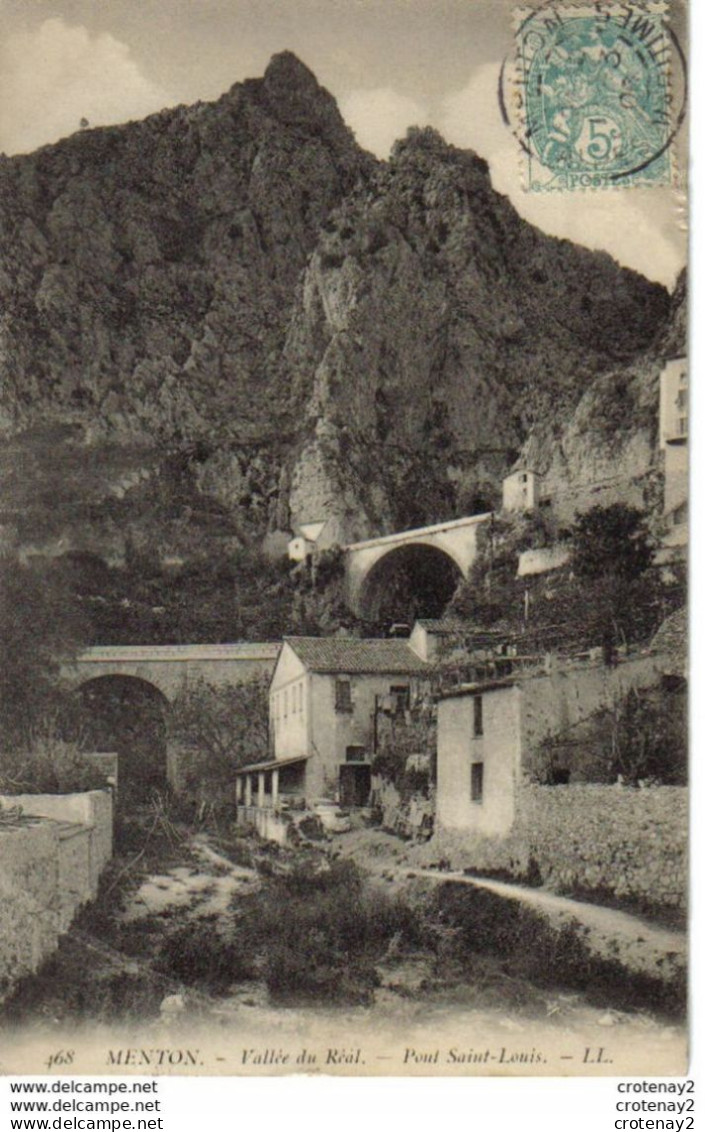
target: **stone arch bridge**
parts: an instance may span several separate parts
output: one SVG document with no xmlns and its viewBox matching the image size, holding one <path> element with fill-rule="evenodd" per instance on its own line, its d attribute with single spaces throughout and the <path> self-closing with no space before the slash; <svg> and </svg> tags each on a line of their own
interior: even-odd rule
<svg viewBox="0 0 705 1132">
<path fill-rule="evenodd" d="M 348 603 L 353 612 L 364 618 L 377 619 L 386 591 L 395 572 L 401 569 L 406 570 L 411 579 L 424 577 L 431 590 L 435 589 L 442 604 L 443 589 L 453 589 L 460 577 L 466 577 L 477 556 L 479 528 L 493 518 L 489 512 L 425 527 L 401 532 L 348 545 L 345 549 L 345 559 Z"/>
<path fill-rule="evenodd" d="M 276 643 L 241 642 L 233 644 L 209 644 L 154 646 L 98 646 L 86 649 L 70 664 L 62 667 L 62 675 L 67 686 L 75 688 L 89 681 L 107 677 L 122 677 L 140 680 L 152 686 L 168 701 L 172 701 L 181 689 L 200 678 L 215 686 L 241 684 L 259 676 L 271 676 L 281 646 Z"/>
<path fill-rule="evenodd" d="M 160 788 L 168 781 L 175 789 L 182 789 L 189 755 L 176 746 L 170 732 L 170 706 L 180 691 L 201 679 L 214 686 L 240 685 L 258 677 L 271 677 L 280 648 L 277 643 L 243 643 L 232 644 L 157 646 L 98 646 L 87 649 L 62 668 L 64 686 L 81 696 L 86 741 L 93 751 L 112 751 L 118 754 L 118 800 L 145 798 L 152 787 Z"/>
</svg>

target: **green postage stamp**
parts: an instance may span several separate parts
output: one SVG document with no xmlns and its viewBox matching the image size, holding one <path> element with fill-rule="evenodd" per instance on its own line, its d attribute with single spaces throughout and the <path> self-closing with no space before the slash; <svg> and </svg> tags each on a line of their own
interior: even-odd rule
<svg viewBox="0 0 705 1132">
<path fill-rule="evenodd" d="M 679 71 L 679 87 L 683 85 L 681 49 L 668 23 L 665 3 L 631 4 L 551 4 L 515 12 L 516 64 L 514 106 L 519 115 L 519 136 L 525 159 L 525 188 L 532 192 L 602 188 L 613 186 L 672 184 L 674 155 L 670 146 L 679 125 L 680 114 L 672 80 L 674 67 Z"/>
</svg>

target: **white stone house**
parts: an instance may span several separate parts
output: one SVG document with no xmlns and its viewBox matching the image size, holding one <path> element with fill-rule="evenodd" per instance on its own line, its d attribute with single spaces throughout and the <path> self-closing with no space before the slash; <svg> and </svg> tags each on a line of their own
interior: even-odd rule
<svg viewBox="0 0 705 1132">
<path fill-rule="evenodd" d="M 325 519 L 313 522 L 300 524 L 296 534 L 288 543 L 288 556 L 291 561 L 300 562 L 304 561 L 317 551 L 328 549 L 334 544 L 332 525 L 329 519 Z"/>
<path fill-rule="evenodd" d="M 532 755 L 544 739 L 573 727 L 618 702 L 630 688 L 653 686 L 659 679 L 658 661 L 651 655 L 636 655 L 611 668 L 588 656 L 546 669 L 538 660 L 533 671 L 525 670 L 506 678 L 465 685 L 445 692 L 438 703 L 437 796 L 436 828 L 496 838 L 508 836 L 513 828 Z M 559 769 L 554 782 L 565 784 L 575 780 L 568 767 Z"/>
<path fill-rule="evenodd" d="M 457 619 L 449 618 L 420 618 L 415 621 L 408 642 L 413 651 L 424 660 L 430 662 L 437 660 L 443 649 L 464 643 L 468 630 L 467 624 Z"/>
<path fill-rule="evenodd" d="M 376 750 L 381 713 L 403 712 L 428 691 L 430 666 L 415 653 L 406 640 L 341 637 L 322 638 L 286 637 L 270 685 L 270 729 L 272 758 L 266 762 L 238 769 L 240 803 L 270 809 L 295 801 L 309 804 L 325 797 L 349 807 L 364 806 L 368 802 L 371 783 L 371 766 Z"/>
<path fill-rule="evenodd" d="M 522 512 L 533 511 L 540 505 L 542 478 L 537 472 L 527 467 L 520 467 L 513 470 L 502 480 L 502 510 L 513 512 Z"/>
</svg>

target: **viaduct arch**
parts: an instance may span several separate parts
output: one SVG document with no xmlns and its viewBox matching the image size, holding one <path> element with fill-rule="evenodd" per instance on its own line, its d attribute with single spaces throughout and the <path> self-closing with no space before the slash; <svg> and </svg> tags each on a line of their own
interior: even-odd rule
<svg viewBox="0 0 705 1132">
<path fill-rule="evenodd" d="M 86 741 L 94 750 L 116 750 L 118 755 L 118 796 L 124 800 L 146 795 L 150 788 L 168 783 L 175 787 L 179 785 L 179 753 L 169 741 L 170 705 L 181 690 L 200 679 L 216 686 L 243 684 L 257 677 L 270 677 L 281 647 L 277 644 L 241 642 L 233 644 L 161 646 L 97 646 L 85 650 L 62 668 L 64 686 L 79 696 L 84 710 Z"/>
<path fill-rule="evenodd" d="M 417 616 L 438 616 L 449 600 L 459 579 L 467 576 L 477 556 L 479 528 L 492 519 L 492 512 L 477 515 L 355 543 L 345 547 L 347 595 L 350 608 L 359 616 L 373 621 L 384 615 L 385 599 L 398 581 L 400 588 L 399 601 L 405 600 L 401 592 L 405 585 L 409 591 L 406 600 L 417 607 L 412 610 Z"/>
<path fill-rule="evenodd" d="M 116 753 L 118 758 L 118 802 L 123 809 L 136 801 L 146 798 L 153 789 L 163 789 L 169 780 L 169 701 L 155 685 L 139 677 L 121 674 L 107 674 L 94 677 L 80 684 L 75 690 L 80 702 L 82 745 L 89 750 Z"/>
<path fill-rule="evenodd" d="M 68 687 L 76 688 L 87 681 L 104 676 L 122 676 L 144 681 L 159 691 L 170 703 L 183 687 L 200 678 L 216 686 L 244 683 L 258 676 L 271 676 L 281 646 L 275 643 L 239 642 L 232 644 L 211 644 L 152 646 L 97 646 L 86 649 L 70 664 L 63 666 L 62 675 Z"/>
</svg>

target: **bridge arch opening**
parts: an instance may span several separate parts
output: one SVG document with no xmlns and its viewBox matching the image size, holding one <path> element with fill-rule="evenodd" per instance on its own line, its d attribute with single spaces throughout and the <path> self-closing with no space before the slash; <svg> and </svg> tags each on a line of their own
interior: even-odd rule
<svg viewBox="0 0 705 1132">
<path fill-rule="evenodd" d="M 79 699 L 81 744 L 85 750 L 118 753 L 118 801 L 121 808 L 144 801 L 156 790 L 163 790 L 167 783 L 167 745 L 169 704 L 163 693 L 151 683 L 138 677 L 116 674 L 90 678 L 75 690 Z"/>
<path fill-rule="evenodd" d="M 418 618 L 434 618 L 442 616 L 463 576 L 460 567 L 448 553 L 433 545 L 420 543 L 409 543 L 392 549 L 373 565 L 363 584 L 360 597 L 361 614 L 365 619 L 380 622 L 401 622 L 411 624 Z"/>
</svg>

